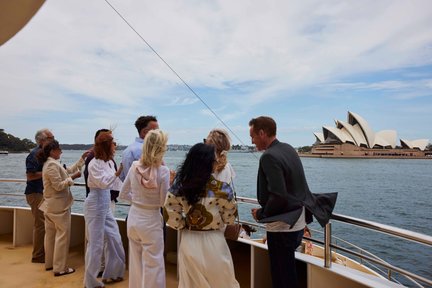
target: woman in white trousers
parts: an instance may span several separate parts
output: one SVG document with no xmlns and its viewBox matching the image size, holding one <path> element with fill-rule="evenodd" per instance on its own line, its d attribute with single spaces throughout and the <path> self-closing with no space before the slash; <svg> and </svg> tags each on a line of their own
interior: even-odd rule
<svg viewBox="0 0 432 288">
<path fill-rule="evenodd" d="M 110 190 L 119 190 L 122 183 L 119 177 L 122 167 L 116 171 L 113 160 L 116 146 L 111 132 L 103 132 L 95 139 L 95 158 L 91 160 L 88 166 L 88 184 L 90 191 L 88 196 L 85 201 L 84 210 L 84 214 L 87 227 L 88 240 L 85 258 L 85 265 L 84 286 L 88 288 L 99 287 L 104 287 L 104 283 L 122 281 L 124 276 L 125 268 L 125 253 L 117 223 L 110 208 L 111 199 Z M 102 283 L 97 278 L 101 265 L 101 255 L 105 252 L 105 267 L 102 277 Z M 104 250 L 104 239 L 106 242 L 106 247 Z"/>
<path fill-rule="evenodd" d="M 163 226 L 163 220 L 160 210 L 164 203 L 168 189 L 170 180 L 170 171 L 166 166 L 162 165 L 167 143 L 167 135 L 159 129 L 149 131 L 144 139 L 143 152 L 140 160 L 134 161 L 126 177 L 120 192 L 119 198 L 129 201 L 132 204 L 128 215 L 127 232 L 129 240 L 129 288 L 143 287 L 162 288 L 166 287 L 165 276 L 165 269 L 163 253 L 164 249 Z"/>
</svg>

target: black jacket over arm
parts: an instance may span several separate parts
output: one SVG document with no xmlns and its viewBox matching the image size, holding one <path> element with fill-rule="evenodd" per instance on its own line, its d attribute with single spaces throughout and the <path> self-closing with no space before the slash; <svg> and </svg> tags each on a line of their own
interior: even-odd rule
<svg viewBox="0 0 432 288">
<path fill-rule="evenodd" d="M 276 138 L 260 158 L 257 185 L 257 199 L 262 208 L 257 211 L 257 218 L 260 223 L 265 223 L 277 221 L 282 221 L 292 226 L 296 223 L 301 214 L 303 205 L 306 209 L 306 223 L 312 222 L 312 213 L 322 227 L 327 224 L 329 220 L 336 203 L 337 193 L 312 194 L 309 189 L 305 176 L 302 164 L 297 152 L 290 144 L 279 142 Z"/>
</svg>

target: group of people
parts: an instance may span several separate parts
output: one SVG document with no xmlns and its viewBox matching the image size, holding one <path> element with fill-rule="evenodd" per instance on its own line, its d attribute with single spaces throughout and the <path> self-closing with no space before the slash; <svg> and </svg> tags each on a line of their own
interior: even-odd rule
<svg viewBox="0 0 432 288">
<path fill-rule="evenodd" d="M 165 287 L 164 244 L 164 224 L 182 231 L 178 251 L 179 287 L 240 287 L 235 277 L 233 261 L 223 232 L 227 224 L 232 224 L 238 214 L 233 188 L 234 170 L 227 158 L 231 143 L 228 133 L 222 129 L 212 129 L 203 143 L 197 143 L 190 149 L 176 173 L 166 167 L 163 160 L 167 148 L 168 136 L 159 127 L 155 116 L 140 116 L 135 123 L 139 137 L 123 151 L 122 162 L 118 168 L 113 159 L 116 147 L 111 130 L 103 129 L 96 131 L 94 148 L 82 154 L 76 163 L 68 167 L 62 166 L 59 161 L 61 150 L 51 131 L 44 129 L 37 132 L 35 138 L 38 145 L 29 155 L 26 161 L 28 181 L 26 191 L 27 200 L 35 218 L 32 262 L 45 263 L 46 270 L 53 270 L 55 276 L 67 275 L 76 271 L 66 265 L 69 245 L 72 197 L 69 187 L 74 184 L 73 179 L 81 176 L 81 168 L 86 164 L 85 174 L 88 193 L 84 207 L 87 245 L 85 259 L 84 287 L 102 287 L 109 282 L 122 281 L 125 273 L 125 254 L 118 227 L 113 215 L 112 203 L 118 194 L 119 198 L 131 204 L 127 221 L 127 234 L 129 241 L 129 287 Z M 312 221 L 312 213 L 322 226 L 328 222 L 336 200 L 336 193 L 315 195 L 309 191 L 301 162 L 296 151 L 289 145 L 276 140 L 276 124 L 273 118 L 262 116 L 249 121 L 251 141 L 261 151 L 265 151 L 260 158 L 257 183 L 257 198 L 261 207 L 252 209 L 252 216 L 259 222 L 266 224 L 273 287 L 297 287 L 294 252 L 301 242 L 305 225 Z"/>
</svg>

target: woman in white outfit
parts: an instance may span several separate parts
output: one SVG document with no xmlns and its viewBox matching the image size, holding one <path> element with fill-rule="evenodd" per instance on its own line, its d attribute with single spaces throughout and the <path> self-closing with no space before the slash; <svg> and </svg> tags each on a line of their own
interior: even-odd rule
<svg viewBox="0 0 432 288">
<path fill-rule="evenodd" d="M 223 129 L 216 128 L 211 130 L 205 140 L 206 145 L 207 144 L 215 146 L 216 154 L 216 162 L 213 168 L 212 176 L 217 180 L 229 183 L 235 193 L 234 181 L 233 181 L 236 176 L 234 169 L 228 161 L 227 156 L 228 152 L 231 148 L 231 140 L 227 131 Z M 239 236 L 241 238 L 250 239 L 250 232 L 256 232 L 256 229 L 248 226 L 249 233 L 245 230 L 243 224 Z"/>
<path fill-rule="evenodd" d="M 222 181 L 228 183 L 233 187 L 233 180 L 235 177 L 235 173 L 231 165 L 227 159 L 227 154 L 231 147 L 231 141 L 229 135 L 225 130 L 221 129 L 212 129 L 209 133 L 205 141 L 206 144 L 213 145 L 215 146 L 216 154 L 216 160 L 215 164 L 213 168 L 213 175 L 216 180 Z"/>
<path fill-rule="evenodd" d="M 119 190 L 122 184 L 119 175 L 121 172 L 121 167 L 116 171 L 113 160 L 116 146 L 111 132 L 103 132 L 96 138 L 94 148 L 95 158 L 91 160 L 88 166 L 88 184 L 90 191 L 84 205 L 84 214 L 87 227 L 88 240 L 85 258 L 85 265 L 84 286 L 88 288 L 99 287 L 104 287 L 104 283 L 122 281 L 124 276 L 125 268 L 125 253 L 117 223 L 110 208 L 111 199 L 110 190 Z M 105 252 L 105 268 L 102 277 L 102 283 L 97 278 L 101 264 L 101 254 Z M 104 250 L 104 238 L 106 241 L 106 246 Z"/>
<path fill-rule="evenodd" d="M 45 237 L 44 241 L 45 251 L 45 267 L 47 271 L 53 270 L 55 276 L 63 276 L 74 272 L 75 270 L 66 265 L 69 250 L 71 222 L 71 207 L 73 203 L 73 198 L 69 187 L 74 184 L 73 179 L 77 178 L 81 176 L 80 170 L 84 163 L 84 159 L 89 152 L 85 152 L 76 163 L 65 169 L 59 161 L 62 151 L 57 140 L 46 143 L 38 153 L 38 159 L 43 165 L 42 175 L 44 188 L 43 194 L 44 200 L 39 209 L 44 211 L 45 221 Z"/>
<path fill-rule="evenodd" d="M 235 277 L 234 268 L 230 251 L 224 236 L 223 229 L 226 224 L 232 224 L 237 214 L 237 206 L 233 196 L 233 190 L 228 183 L 216 180 L 212 174 L 214 164 L 216 159 L 214 146 L 198 143 L 193 146 L 188 153 L 175 178 L 174 182 L 167 195 L 164 206 L 164 216 L 171 228 L 182 230 L 178 254 L 179 288 L 236 288 L 240 286 Z"/>
<path fill-rule="evenodd" d="M 168 168 L 162 164 L 162 160 L 167 148 L 167 135 L 159 129 L 149 131 L 145 137 L 144 142 L 141 159 L 133 162 L 124 182 L 120 192 L 120 199 L 126 200 L 132 203 L 128 216 L 127 227 L 127 232 L 129 240 L 129 287 L 140 287 L 165 288 L 165 269 L 163 253 L 164 249 L 163 226 L 163 220 L 160 210 L 164 203 L 169 186 L 170 176 L 170 172 Z"/>
</svg>

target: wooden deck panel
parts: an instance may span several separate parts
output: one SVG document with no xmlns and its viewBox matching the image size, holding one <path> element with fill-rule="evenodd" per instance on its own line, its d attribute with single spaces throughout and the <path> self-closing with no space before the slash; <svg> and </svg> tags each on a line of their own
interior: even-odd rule
<svg viewBox="0 0 432 288">
<path fill-rule="evenodd" d="M 68 265 L 76 269 L 75 273 L 55 278 L 52 271 L 45 271 L 45 264 L 31 263 L 32 245 L 27 245 L 14 248 L 12 244 L 12 234 L 6 235 L 0 235 L 0 270 L 1 274 L 0 281 L 0 287 L 26 287 L 43 288 L 66 287 L 84 287 L 83 283 L 84 273 L 84 249 L 82 245 L 71 248 L 68 260 Z M 176 276 L 176 266 L 172 264 L 166 263 L 166 270 L 167 288 L 178 287 L 178 282 Z M 128 287 L 128 269 L 125 274 L 125 280 L 117 283 L 107 284 L 106 287 L 120 288 L 124 287 Z"/>
</svg>

